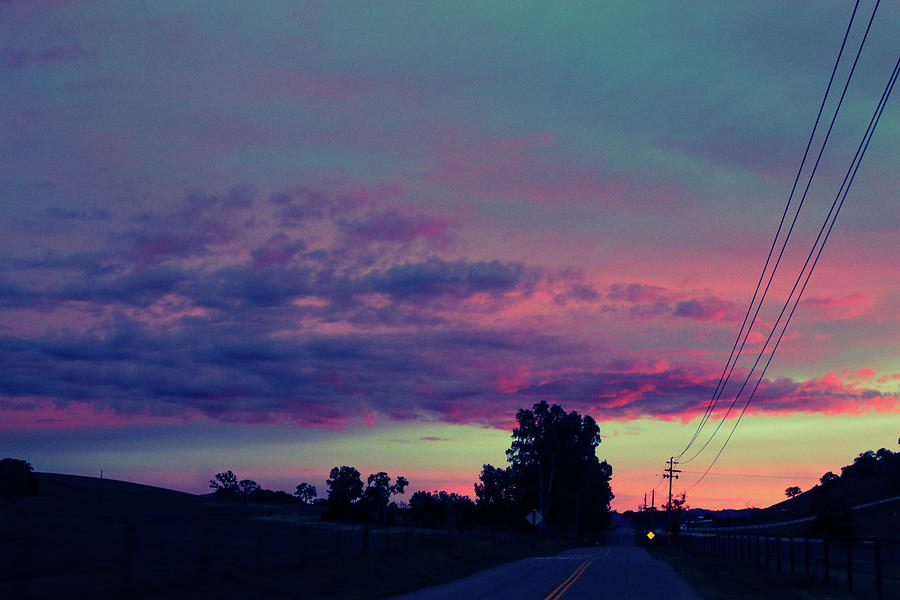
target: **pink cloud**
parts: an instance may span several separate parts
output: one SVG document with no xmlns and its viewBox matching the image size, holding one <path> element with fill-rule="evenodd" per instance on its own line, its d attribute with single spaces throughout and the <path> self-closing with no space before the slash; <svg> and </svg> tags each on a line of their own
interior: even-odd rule
<svg viewBox="0 0 900 600">
<path fill-rule="evenodd" d="M 632 303 L 642 303 L 669 302 L 672 297 L 671 292 L 661 286 L 638 283 L 615 283 L 610 285 L 607 294 L 607 298 L 611 300 L 622 301 Z"/>
<path fill-rule="evenodd" d="M 875 304 L 876 299 L 870 295 L 858 293 L 842 297 L 812 297 L 804 299 L 802 303 L 804 308 L 812 311 L 822 317 L 829 319 L 851 319 L 860 317 Z"/>
<path fill-rule="evenodd" d="M 546 378 L 518 391 L 519 396 L 535 401 L 542 399 L 592 414 L 598 421 L 649 418 L 687 422 L 702 414 L 719 375 L 696 368 L 669 368 L 661 371 L 660 365 L 642 365 L 624 364 L 602 371 Z M 803 413 L 856 414 L 868 412 L 900 412 L 900 397 L 873 387 L 880 378 L 873 369 L 861 369 L 797 382 L 784 378 L 764 380 L 750 405 L 749 412 L 775 414 Z M 736 374 L 716 410 L 716 414 L 722 416 L 732 401 L 739 381 L 743 381 L 744 374 Z M 747 388 L 737 400 L 736 407 L 729 416 L 735 418 L 750 395 Z"/>
<path fill-rule="evenodd" d="M 178 414 L 168 415 L 148 414 L 143 411 L 123 413 L 88 402 L 62 402 L 48 398 L 36 397 L 25 397 L 9 398 L 0 396 L 0 430 L 17 430 L 21 431 L 40 430 L 75 429 L 93 427 L 122 427 L 132 425 L 154 423 L 175 423 L 208 421 L 207 417 L 188 411 L 179 409 Z"/>
<path fill-rule="evenodd" d="M 693 299 L 680 301 L 676 303 L 672 314 L 675 316 L 706 321 L 718 321 L 723 320 L 734 321 L 737 316 L 737 312 L 734 303 L 720 298 L 711 297 L 707 297 L 702 299 Z"/>
</svg>

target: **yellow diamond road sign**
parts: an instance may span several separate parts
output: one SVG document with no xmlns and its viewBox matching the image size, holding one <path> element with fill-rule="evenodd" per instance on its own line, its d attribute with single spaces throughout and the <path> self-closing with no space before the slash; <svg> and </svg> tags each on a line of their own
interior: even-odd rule
<svg viewBox="0 0 900 600">
<path fill-rule="evenodd" d="M 647 538 L 651 540 L 655 537 L 655 535 L 652 530 L 647 533 Z"/>
</svg>

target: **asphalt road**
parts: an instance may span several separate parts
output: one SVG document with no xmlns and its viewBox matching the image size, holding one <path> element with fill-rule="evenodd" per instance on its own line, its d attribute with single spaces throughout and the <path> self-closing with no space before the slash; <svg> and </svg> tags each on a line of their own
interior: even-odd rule
<svg viewBox="0 0 900 600">
<path fill-rule="evenodd" d="M 588 600 L 613 599 L 646 600 L 665 598 L 669 600 L 701 600 L 682 577 L 666 564 L 651 557 L 646 550 L 634 545 L 634 531 L 628 522 L 620 520 L 609 538 L 609 545 L 573 549 L 552 557 L 523 559 L 486 570 L 459 580 L 396 597 L 394 600 L 497 599 L 514 598 L 518 600 Z"/>
</svg>

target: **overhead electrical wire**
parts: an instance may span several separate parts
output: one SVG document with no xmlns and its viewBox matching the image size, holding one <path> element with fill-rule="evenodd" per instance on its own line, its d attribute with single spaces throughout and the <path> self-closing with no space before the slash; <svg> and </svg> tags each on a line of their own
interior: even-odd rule
<svg viewBox="0 0 900 600">
<path fill-rule="evenodd" d="M 860 1 L 856 1 L 837 56 L 806 146 L 805 150 L 782 215 L 774 236 L 765 262 L 735 341 L 712 396 L 697 428 L 687 445 L 675 459 L 681 458 L 688 450 L 695 441 L 701 432 L 718 402 L 743 348 L 741 343 L 741 349 L 735 357 L 735 352 L 755 303 L 763 280 L 768 269 L 771 258 L 779 237 L 811 147 L 833 82 L 851 30 Z M 759 301 L 760 307 L 765 297 L 765 292 Z M 772 273 L 777 269 L 777 262 Z"/>
<path fill-rule="evenodd" d="M 790 302 L 792 295 L 800 281 L 807 266 L 810 266 L 799 292 L 796 297 L 774 346 L 741 412 L 719 452 L 698 480 L 685 491 L 689 491 L 703 481 L 724 451 L 751 402 L 780 343 L 810 279 L 828 239 L 874 133 L 888 99 L 900 74 L 900 58 L 899 56 L 881 97 L 835 198 L 804 265 L 782 310 L 779 320 Z M 779 322 L 775 322 L 773 334 Z M 812 258 L 812 266 L 808 264 Z"/>
<path fill-rule="evenodd" d="M 764 300 L 773 281 L 777 269 L 782 259 L 789 240 L 795 226 L 801 210 L 807 196 L 837 118 L 848 88 L 851 81 L 869 33 L 871 26 L 881 0 L 878 0 L 876 3 L 868 22 L 865 32 L 861 41 L 852 65 L 843 88 L 830 123 L 825 135 L 817 156 L 816 160 L 808 177 L 804 191 L 797 206 L 793 219 L 781 247 L 779 254 L 771 272 L 765 288 L 755 311 L 752 319 L 742 341 L 736 357 L 730 367 L 724 382 L 719 390 L 719 395 L 713 408 L 717 405 L 725 386 L 730 378 L 746 343 L 760 311 Z M 689 458 L 680 462 L 686 464 L 694 460 L 702 453 L 715 437 L 727 418 L 730 414 L 752 376 L 769 341 L 777 328 L 777 322 L 776 322 L 760 353 L 728 409 L 719 422 L 716 428 L 699 450 L 698 450 Z M 851 21 L 845 34 L 844 43 L 845 43 L 852 24 L 852 16 Z M 708 421 L 711 411 L 706 415 L 704 423 Z M 835 64 L 835 71 L 840 58 L 840 53 Z M 792 189 L 792 196 L 797 184 L 795 179 L 795 185 Z M 782 222 L 779 226 L 779 232 L 784 220 L 782 216 Z M 832 82 L 829 80 L 829 89 Z M 833 80 L 834 70 L 831 76 Z M 803 158 L 806 159 L 806 151 Z M 769 257 L 771 259 L 771 249 Z M 843 42 L 841 52 L 843 51 Z M 818 124 L 818 116 L 816 122 Z"/>
<path fill-rule="evenodd" d="M 783 475 L 761 474 L 752 474 L 730 473 L 716 472 L 709 475 L 720 477 L 731 477 L 754 478 L 766 478 L 786 480 L 819 480 L 819 477 L 805 476 Z M 692 474 L 701 474 L 703 471 L 690 471 L 686 470 L 681 473 Z"/>
</svg>

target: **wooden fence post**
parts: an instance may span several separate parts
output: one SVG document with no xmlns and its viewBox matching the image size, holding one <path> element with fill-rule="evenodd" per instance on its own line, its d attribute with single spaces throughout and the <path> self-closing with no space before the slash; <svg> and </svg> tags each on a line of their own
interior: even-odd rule
<svg viewBox="0 0 900 600">
<path fill-rule="evenodd" d="M 769 535 L 765 535 L 765 565 L 766 569 L 769 569 L 770 561 Z"/>
</svg>

